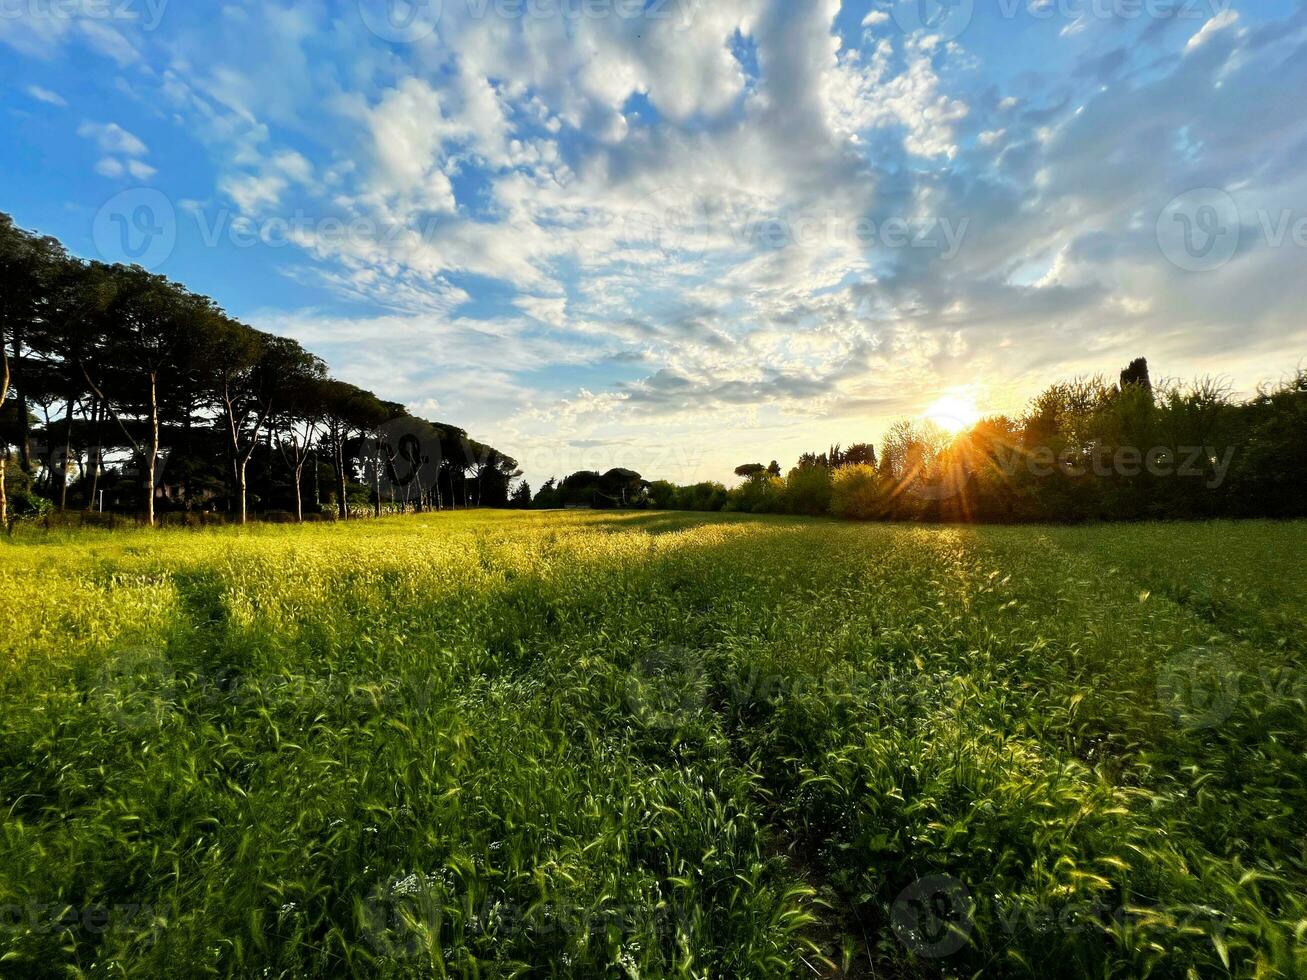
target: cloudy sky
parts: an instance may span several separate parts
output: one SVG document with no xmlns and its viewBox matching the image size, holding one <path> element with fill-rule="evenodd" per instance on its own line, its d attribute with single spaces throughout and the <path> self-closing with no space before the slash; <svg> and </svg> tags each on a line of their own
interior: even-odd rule
<svg viewBox="0 0 1307 980">
<path fill-rule="evenodd" d="M 88 257 L 138 261 L 208 294 L 253 326 L 298 337 L 339 375 L 434 419 L 452 421 L 521 458 L 531 479 L 628 464 L 651 478 L 727 478 L 735 464 L 879 437 L 888 423 L 952 395 L 1009 412 L 1051 379 L 1118 368 L 1144 354 L 1161 376 L 1223 375 L 1241 392 L 1292 371 L 1307 352 L 1307 0 L 796 0 L 495 0 L 184 3 L 164 0 L 0 0 L 0 209 Z"/>
</svg>

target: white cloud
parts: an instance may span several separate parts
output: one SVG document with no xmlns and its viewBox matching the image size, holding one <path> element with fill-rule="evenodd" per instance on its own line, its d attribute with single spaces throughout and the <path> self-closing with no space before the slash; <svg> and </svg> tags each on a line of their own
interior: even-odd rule
<svg viewBox="0 0 1307 980">
<path fill-rule="evenodd" d="M 111 157 L 106 157 L 98 161 L 94 168 L 96 173 L 109 178 L 117 178 L 122 176 L 125 172 L 125 168 L 123 164 L 115 158 Z"/>
<path fill-rule="evenodd" d="M 1204 23 L 1201 29 L 1192 36 L 1188 42 L 1187 49 L 1192 50 L 1204 44 L 1218 33 L 1235 25 L 1239 19 L 1239 12 L 1231 8 L 1225 8 Z"/>
<path fill-rule="evenodd" d="M 428 83 L 411 77 L 385 94 L 379 104 L 365 115 L 371 138 L 375 170 L 367 191 L 381 199 L 398 198 L 410 206 L 425 210 L 451 212 L 456 208 L 451 182 L 443 168 L 446 162 L 444 142 L 458 131 L 444 118 L 439 95 Z"/>
<path fill-rule="evenodd" d="M 141 140 L 115 123 L 98 123 L 87 121 L 80 125 L 77 132 L 79 136 L 94 141 L 102 152 L 136 156 L 142 156 L 148 154 L 148 148 Z"/>
<path fill-rule="evenodd" d="M 828 441 L 870 438 L 889 416 L 915 408 L 921 392 L 947 389 L 992 370 L 1018 387 L 1148 352 L 1172 374 L 1205 369 L 1234 336 L 1251 351 L 1285 349 L 1306 291 L 1299 251 L 1250 245 L 1235 264 L 1205 279 L 1182 275 L 1160 256 L 1153 224 L 1166 201 L 1192 186 L 1224 186 L 1273 211 L 1305 198 L 1295 151 L 1307 138 L 1296 96 L 1307 84 L 1302 15 L 1273 31 L 1244 27 L 1229 9 L 1194 33 L 1146 18 L 1111 25 L 1081 17 L 1021 72 L 990 71 L 980 29 L 949 43 L 881 29 L 889 15 L 878 7 L 848 32 L 838 0 L 723 0 L 673 5 L 682 20 L 469 16 L 465 4 L 448 4 L 437 33 L 413 46 L 379 45 L 319 7 L 267 8 L 232 0 L 215 19 L 169 40 L 153 100 L 203 141 L 217 171 L 216 190 L 255 220 L 299 211 L 363 229 L 340 235 L 318 222 L 293 234 L 294 278 L 372 312 L 355 319 L 307 311 L 269 316 L 359 383 L 473 426 L 508 446 L 603 446 L 649 472 L 651 434 L 710 444 L 727 425 L 736 435 L 722 453 L 783 457 Z M 105 173 L 146 179 L 145 151 L 106 126 L 92 131 Z M 945 221 L 968 229 L 953 256 L 914 241 Z M 907 244 L 886 243 L 884 228 L 904 225 Z"/>
<path fill-rule="evenodd" d="M 26 87 L 27 94 L 38 101 L 57 107 L 67 107 L 68 104 L 64 98 L 58 94 L 41 86 L 33 84 Z"/>
</svg>

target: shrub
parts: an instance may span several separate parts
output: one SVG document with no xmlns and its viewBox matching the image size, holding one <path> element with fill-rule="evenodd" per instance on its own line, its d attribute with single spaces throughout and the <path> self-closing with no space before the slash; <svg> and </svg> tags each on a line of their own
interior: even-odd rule
<svg viewBox="0 0 1307 980">
<path fill-rule="evenodd" d="M 724 509 L 729 511 L 758 514 L 780 512 L 783 508 L 784 480 L 764 474 L 748 478 L 742 485 L 729 491 L 727 503 Z"/>
<path fill-rule="evenodd" d="M 690 486 L 677 488 L 672 500 L 671 509 L 690 511 L 714 512 L 722 510 L 727 503 L 728 493 L 723 484 L 709 481 Z"/>
<path fill-rule="evenodd" d="M 792 469 L 786 479 L 784 494 L 785 512 L 793 514 L 816 516 L 828 514 L 830 510 L 832 482 L 830 470 L 824 466 L 807 466 Z"/>
<path fill-rule="evenodd" d="M 873 467 L 863 464 L 842 467 L 835 471 L 831 483 L 831 511 L 836 517 L 855 520 L 869 520 L 883 516 L 886 503 L 879 476 Z"/>
<path fill-rule="evenodd" d="M 654 509 L 667 510 L 673 508 L 678 489 L 675 485 L 667 481 L 654 481 L 649 485 L 648 494 L 649 505 Z"/>
<path fill-rule="evenodd" d="M 159 516 L 160 525 L 164 527 L 199 527 L 202 523 L 201 515 L 194 512 L 165 512 Z"/>
<path fill-rule="evenodd" d="M 44 517 L 53 510 L 53 502 L 26 489 L 23 489 L 9 495 L 9 504 L 12 514 L 18 517 L 37 518 Z"/>
</svg>

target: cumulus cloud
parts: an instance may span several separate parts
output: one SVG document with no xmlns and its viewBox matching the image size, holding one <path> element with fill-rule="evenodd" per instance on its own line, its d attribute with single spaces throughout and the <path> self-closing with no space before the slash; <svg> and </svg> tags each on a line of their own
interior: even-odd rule
<svg viewBox="0 0 1307 980">
<path fill-rule="evenodd" d="M 121 154 L 131 156 L 142 156 L 148 153 L 148 148 L 141 140 L 115 123 L 98 123 L 87 121 L 78 126 L 78 136 L 94 141 L 103 152 Z"/>
<path fill-rule="evenodd" d="M 838 439 L 871 438 L 892 414 L 916 410 L 948 388 L 993 375 L 995 407 L 1007 408 L 1047 379 L 1149 354 L 1171 374 L 1223 369 L 1248 388 L 1276 355 L 1291 363 L 1307 289 L 1302 250 L 1269 241 L 1262 220 L 1307 199 L 1300 164 L 1307 123 L 1295 99 L 1307 86 L 1307 11 L 1276 20 L 1227 8 L 1207 19 L 1016 16 L 981 28 L 993 12 L 977 3 L 976 24 L 953 41 L 899 31 L 882 4 L 851 19 L 838 0 L 686 0 L 661 6 L 672 16 L 570 17 L 543 4 L 521 18 L 449 3 L 436 29 L 413 44 L 387 44 L 365 31 L 353 6 L 280 8 L 233 0 L 218 17 L 158 37 L 141 84 L 205 145 L 216 172 L 214 191 L 257 222 L 303 213 L 311 220 L 289 232 L 295 281 L 364 312 L 264 311 L 266 322 L 302 337 L 353 380 L 476 423 L 507 445 L 609 447 L 649 470 L 645 447 L 741 433 L 720 452 L 772 458 Z M 1158 242 L 1157 220 L 1171 199 L 1195 187 L 1225 188 L 1239 204 L 1243 233 L 1236 259 L 1210 275 L 1195 275 L 1170 262 Z M 96 145 L 105 176 L 149 177 L 145 144 L 114 123 L 86 123 L 79 132 Z M 1026 45 L 1040 57 L 1010 59 Z"/>
<path fill-rule="evenodd" d="M 78 135 L 93 142 L 104 155 L 94 166 L 94 172 L 102 176 L 113 179 L 129 176 L 138 181 L 144 181 L 154 176 L 158 171 L 140 158 L 148 154 L 148 148 L 142 140 L 115 123 L 100 123 L 85 121 L 78 127 Z"/>
</svg>

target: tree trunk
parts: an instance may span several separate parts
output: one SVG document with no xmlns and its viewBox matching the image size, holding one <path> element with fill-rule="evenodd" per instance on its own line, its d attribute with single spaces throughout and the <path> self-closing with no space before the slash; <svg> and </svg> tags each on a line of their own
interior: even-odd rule
<svg viewBox="0 0 1307 980">
<path fill-rule="evenodd" d="M 238 459 L 236 475 L 237 482 L 239 523 L 244 526 L 248 520 L 247 505 L 247 469 L 248 459 Z"/>
<path fill-rule="evenodd" d="M 302 458 L 295 470 L 295 511 L 297 523 L 303 523 L 302 486 L 302 479 L 304 464 Z"/>
<path fill-rule="evenodd" d="M 62 478 L 59 505 L 58 510 L 62 512 L 66 511 L 68 483 L 68 463 L 71 457 L 72 416 L 74 408 L 74 400 L 70 397 L 67 404 L 65 427 L 65 442 L 62 462 L 63 468 L 61 474 Z"/>
<path fill-rule="evenodd" d="M 13 363 L 11 367 L 6 357 L 6 374 L 15 386 L 17 393 L 17 405 L 19 424 L 19 463 L 22 470 L 30 476 L 34 473 L 31 456 L 30 424 L 26 392 L 24 386 L 18 380 L 22 339 L 16 326 L 12 335 Z"/>
<path fill-rule="evenodd" d="M 0 447 L 3 451 L 0 455 L 0 528 L 8 529 L 8 507 L 6 477 L 7 464 L 10 456 L 7 440 Z M 2 410 L 7 398 L 10 382 L 10 368 L 8 354 L 4 346 L 3 332 L 0 330 L 0 361 L 3 365 L 0 369 L 0 410 Z"/>
<path fill-rule="evenodd" d="M 90 488 L 87 500 L 87 507 L 90 511 L 95 509 L 99 478 L 102 465 L 102 456 L 103 450 L 101 434 L 101 428 L 104 410 L 98 398 L 93 401 L 92 414 L 92 421 L 95 431 L 96 444 L 92 455 L 89 461 L 91 465 L 91 479 Z"/>
<path fill-rule="evenodd" d="M 157 373 L 151 372 L 149 376 L 151 425 L 150 442 L 146 461 L 145 488 L 146 518 L 148 526 L 153 527 L 155 523 L 155 477 L 159 447 L 159 419 L 157 389 Z"/>
<path fill-rule="evenodd" d="M 349 514 L 346 493 L 346 478 L 344 469 L 343 448 L 344 433 L 339 433 L 334 443 L 333 448 L 338 487 L 338 510 L 341 520 L 348 519 Z"/>
<path fill-rule="evenodd" d="M 2 412 L 7 399 L 10 382 L 10 365 L 6 343 L 7 303 L 0 306 L 0 412 Z M 6 471 L 9 458 L 9 449 L 7 441 L 0 439 L 0 528 L 8 529 L 8 505 L 6 479 Z"/>
</svg>

